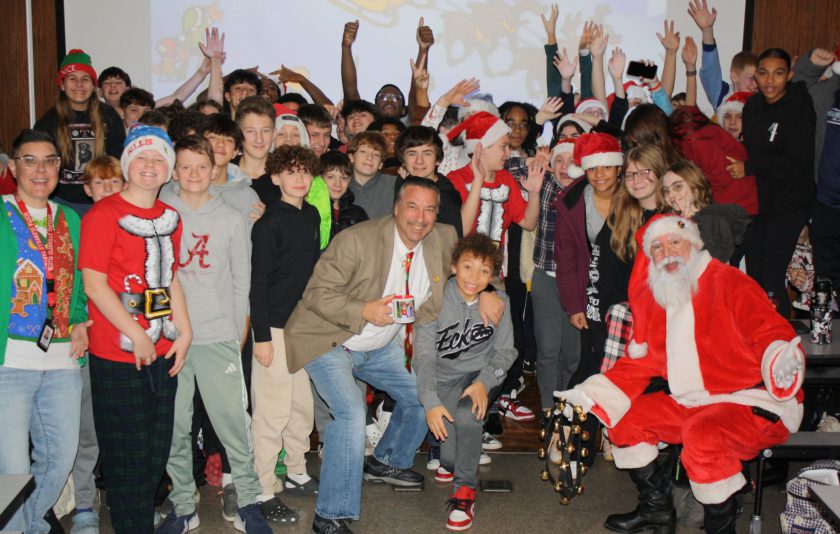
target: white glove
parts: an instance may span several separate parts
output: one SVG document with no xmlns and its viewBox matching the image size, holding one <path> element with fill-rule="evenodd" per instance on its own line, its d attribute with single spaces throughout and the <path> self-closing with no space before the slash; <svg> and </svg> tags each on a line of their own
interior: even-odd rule
<svg viewBox="0 0 840 534">
<path fill-rule="evenodd" d="M 596 403 L 583 391 L 579 389 L 572 389 L 564 391 L 555 391 L 553 394 L 556 399 L 565 399 L 566 405 L 563 414 L 568 419 L 572 419 L 574 412 L 574 406 L 581 406 L 582 410 L 587 414 Z"/>
<path fill-rule="evenodd" d="M 801 339 L 798 335 L 787 343 L 781 351 L 775 361 L 772 367 L 772 373 L 775 384 L 778 388 L 784 390 L 790 388 L 795 382 L 797 372 L 801 371 L 805 367 L 800 356 L 799 346 Z"/>
</svg>

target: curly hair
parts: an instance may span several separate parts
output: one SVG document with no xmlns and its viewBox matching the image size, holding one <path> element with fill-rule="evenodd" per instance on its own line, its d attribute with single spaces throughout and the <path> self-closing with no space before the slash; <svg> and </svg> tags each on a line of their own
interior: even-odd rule
<svg viewBox="0 0 840 534">
<path fill-rule="evenodd" d="M 477 233 L 471 235 L 465 236 L 458 240 L 453 247 L 451 254 L 451 262 L 454 266 L 463 255 L 469 254 L 483 261 L 488 261 L 492 263 L 494 276 L 499 274 L 503 261 L 503 255 L 501 250 L 496 242 L 486 235 Z"/>
<path fill-rule="evenodd" d="M 271 175 L 278 175 L 284 172 L 293 172 L 296 170 L 301 169 L 316 177 L 320 172 L 320 162 L 318 156 L 311 149 L 300 146 L 285 145 L 279 147 L 269 154 L 265 166 L 266 172 Z"/>
</svg>

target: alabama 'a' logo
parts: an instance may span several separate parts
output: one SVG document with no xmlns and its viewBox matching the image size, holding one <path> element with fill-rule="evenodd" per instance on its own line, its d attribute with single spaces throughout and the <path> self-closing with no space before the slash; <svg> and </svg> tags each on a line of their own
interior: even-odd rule
<svg viewBox="0 0 840 534">
<path fill-rule="evenodd" d="M 209 240 L 209 234 L 198 235 L 192 232 L 192 238 L 195 239 L 195 243 L 188 251 L 188 256 L 185 261 L 179 261 L 178 263 L 180 268 L 188 267 L 196 257 L 198 260 L 198 267 L 204 269 L 208 269 L 211 267 L 205 258 L 211 254 L 207 249 L 207 245 Z"/>
</svg>

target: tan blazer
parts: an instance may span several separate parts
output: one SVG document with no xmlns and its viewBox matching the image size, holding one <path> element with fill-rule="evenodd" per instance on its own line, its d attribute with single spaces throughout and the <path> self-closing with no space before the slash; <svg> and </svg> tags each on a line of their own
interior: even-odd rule
<svg viewBox="0 0 840 534">
<path fill-rule="evenodd" d="M 395 220 L 390 216 L 357 224 L 339 233 L 319 259 L 301 299 L 286 324 L 284 330 L 288 371 L 294 373 L 319 356 L 341 345 L 353 336 L 361 333 L 366 323 L 362 316 L 364 303 L 382 298 L 393 255 Z M 450 272 L 452 248 L 458 238 L 452 226 L 438 223 L 423 241 L 423 255 L 431 287 L 431 297 L 417 310 L 417 324 L 428 323 L 437 317 L 443 302 L 443 288 Z"/>
</svg>

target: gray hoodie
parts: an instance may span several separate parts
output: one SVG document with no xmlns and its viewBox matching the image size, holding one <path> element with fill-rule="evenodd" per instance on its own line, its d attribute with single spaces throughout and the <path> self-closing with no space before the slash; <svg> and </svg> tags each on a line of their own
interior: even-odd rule
<svg viewBox="0 0 840 534">
<path fill-rule="evenodd" d="M 504 316 L 498 326 L 484 326 L 479 315 L 477 299 L 473 304 L 467 304 L 459 292 L 454 277 L 447 281 L 444 291 L 444 302 L 436 321 L 418 326 L 414 348 L 413 367 L 417 376 L 417 385 L 419 400 L 426 410 L 442 404 L 437 394 L 438 383 L 450 382 L 472 373 L 479 372 L 477 380 L 483 383 L 488 392 L 493 388 L 502 384 L 509 369 L 517 357 L 513 342 L 513 333 L 508 296 L 498 290 L 496 294 L 505 302 Z"/>
<path fill-rule="evenodd" d="M 211 199 L 197 210 L 193 210 L 170 188 L 161 192 L 160 200 L 170 205 L 179 212 L 183 227 L 179 257 L 178 279 L 183 287 L 193 332 L 192 344 L 201 345 L 234 340 L 239 341 L 244 329 L 249 304 L 250 272 L 249 232 L 246 226 L 246 218 L 238 210 L 225 203 L 219 192 L 211 190 Z"/>
<path fill-rule="evenodd" d="M 234 208 L 244 216 L 249 235 L 254 222 L 250 215 L 256 212 L 254 205 L 260 201 L 258 195 L 251 187 L 251 180 L 237 165 L 228 164 L 228 182 L 222 185 L 211 185 L 211 193 L 218 192 L 226 203 Z M 177 180 L 171 180 L 161 188 L 161 199 L 164 192 L 172 193 L 177 196 L 179 192 Z"/>
</svg>

